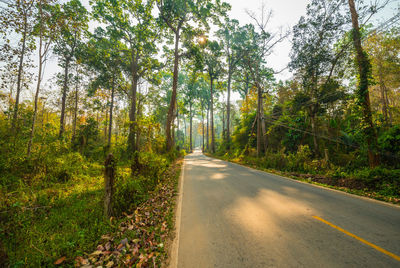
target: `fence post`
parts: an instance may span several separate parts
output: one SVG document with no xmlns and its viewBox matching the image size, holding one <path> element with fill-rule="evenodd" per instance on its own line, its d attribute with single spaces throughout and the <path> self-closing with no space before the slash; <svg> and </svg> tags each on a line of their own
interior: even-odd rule
<svg viewBox="0 0 400 268">
<path fill-rule="evenodd" d="M 325 158 L 324 160 L 326 164 L 328 167 L 330 166 L 329 161 L 329 150 L 327 149 L 324 150 Z"/>
<path fill-rule="evenodd" d="M 104 175 L 105 189 L 104 210 L 104 215 L 108 218 L 112 217 L 113 208 L 112 204 L 113 200 L 114 189 L 115 171 L 115 161 L 114 157 L 110 152 L 107 157 L 105 161 L 105 168 Z"/>
</svg>

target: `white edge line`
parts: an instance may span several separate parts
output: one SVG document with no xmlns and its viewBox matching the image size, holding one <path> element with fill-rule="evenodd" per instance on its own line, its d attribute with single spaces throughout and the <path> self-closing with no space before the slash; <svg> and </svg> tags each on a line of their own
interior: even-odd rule
<svg viewBox="0 0 400 268">
<path fill-rule="evenodd" d="M 208 156 L 207 157 L 221 161 L 229 163 L 254 171 L 258 172 L 262 174 L 266 174 L 281 178 L 287 180 L 312 186 L 318 188 L 322 189 L 336 192 L 360 199 L 373 202 L 391 207 L 396 207 L 394 208 L 400 209 L 400 205 L 395 204 L 371 198 L 368 197 L 350 193 L 336 189 L 331 188 L 299 180 L 298 180 L 280 175 L 261 170 L 249 167 L 242 164 L 234 163 L 236 162 L 227 161 L 212 157 Z"/>
<path fill-rule="evenodd" d="M 179 189 L 178 196 L 176 213 L 175 222 L 175 232 L 176 234 L 172 245 L 171 256 L 171 260 L 169 266 L 171 268 L 176 268 L 178 267 L 179 241 L 180 227 L 181 221 L 182 203 L 183 189 L 184 179 L 184 175 L 185 159 L 183 159 L 183 161 L 179 183 Z"/>
</svg>

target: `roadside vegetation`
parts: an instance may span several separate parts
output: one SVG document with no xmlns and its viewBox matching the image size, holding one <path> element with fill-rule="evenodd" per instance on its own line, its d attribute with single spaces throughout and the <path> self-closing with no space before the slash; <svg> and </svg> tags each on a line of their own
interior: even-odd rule
<svg viewBox="0 0 400 268">
<path fill-rule="evenodd" d="M 160 265 L 167 256 L 166 243 L 173 227 L 173 210 L 180 159 L 196 147 L 215 156 L 263 169 L 270 169 L 321 183 L 372 194 L 382 199 L 397 202 L 400 195 L 400 44 L 399 15 L 378 20 L 376 16 L 392 2 L 380 1 L 373 5 L 362 0 L 354 1 L 310 0 L 306 13 L 292 29 L 271 29 L 269 23 L 273 16 L 266 3 L 256 12 L 246 11 L 250 23 L 244 24 L 229 15 L 231 5 L 220 0 L 90 0 L 0 0 L 0 266 L 21 267 L 90 265 L 151 267 Z M 269 57 L 286 40 L 291 40 L 293 45 L 288 66 L 293 76 L 283 81 L 278 81 Z M 113 165 L 104 165 L 107 158 Z"/>
</svg>

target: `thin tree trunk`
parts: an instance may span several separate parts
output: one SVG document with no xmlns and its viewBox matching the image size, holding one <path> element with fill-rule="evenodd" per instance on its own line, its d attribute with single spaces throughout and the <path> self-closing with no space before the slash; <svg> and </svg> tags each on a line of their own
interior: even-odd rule
<svg viewBox="0 0 400 268">
<path fill-rule="evenodd" d="M 222 107 L 222 140 L 226 140 L 225 131 L 225 110 L 223 105 Z"/>
<path fill-rule="evenodd" d="M 173 120 L 174 118 L 174 114 L 176 102 L 176 98 L 178 82 L 179 60 L 179 41 L 180 37 L 179 30 L 177 30 L 175 36 L 175 42 L 174 61 L 173 82 L 171 99 L 167 117 L 166 126 L 166 147 L 167 151 L 171 151 L 173 147 L 173 133 L 171 133 Z"/>
<path fill-rule="evenodd" d="M 389 122 L 391 127 L 393 124 L 393 119 L 392 112 L 390 108 L 390 103 L 388 97 L 388 90 L 386 86 L 385 87 L 385 98 L 387 106 L 388 113 L 389 117 Z"/>
<path fill-rule="evenodd" d="M 232 77 L 231 71 L 228 72 L 228 76 L 227 99 L 227 123 L 226 132 L 227 148 L 229 151 L 230 147 L 230 110 L 231 108 L 230 103 L 231 85 L 231 75 Z"/>
<path fill-rule="evenodd" d="M 261 91 L 260 87 L 257 87 L 257 156 L 260 157 L 262 153 L 262 136 L 261 119 L 261 104 L 262 100 L 261 95 Z"/>
<path fill-rule="evenodd" d="M 110 149 L 111 145 L 112 130 L 113 122 L 113 110 L 114 102 L 115 84 L 115 80 L 114 75 L 112 79 L 111 102 L 110 106 L 109 121 L 109 127 L 108 142 L 108 146 Z"/>
<path fill-rule="evenodd" d="M 107 137 L 108 130 L 107 132 L 108 120 L 108 109 L 105 109 L 105 116 L 104 121 L 105 119 L 104 128 L 104 140 L 106 141 L 108 140 Z"/>
<path fill-rule="evenodd" d="M 34 111 L 33 115 L 31 128 L 29 141 L 28 143 L 27 154 L 29 158 L 30 156 L 32 147 L 36 121 L 38 109 L 38 103 L 40 87 L 41 83 L 43 64 L 43 57 L 46 56 L 42 53 L 43 45 L 43 29 L 42 24 L 41 25 L 40 23 L 40 27 L 39 48 L 39 56 L 38 77 L 37 84 L 34 102 Z M 42 3 L 43 2 L 39 1 L 39 8 L 40 18 L 41 24 L 43 15 L 42 10 Z"/>
<path fill-rule="evenodd" d="M 261 122 L 263 142 L 264 147 L 264 151 L 266 154 L 268 147 L 268 141 L 266 133 L 266 126 L 263 108 L 263 99 L 261 96 Z"/>
<path fill-rule="evenodd" d="M 21 89 L 21 82 L 22 78 L 23 66 L 24 58 L 26 50 L 26 40 L 28 23 L 27 22 L 27 18 L 25 15 L 24 20 L 24 28 L 22 40 L 22 46 L 19 64 L 18 70 L 17 85 L 16 98 L 15 102 L 14 109 L 12 124 L 12 132 L 15 132 L 16 124 L 18 116 L 19 105 L 19 101 Z"/>
<path fill-rule="evenodd" d="M 211 77 L 210 82 L 210 102 L 211 108 L 210 106 L 211 120 L 211 152 L 214 153 L 215 153 L 215 139 L 214 124 L 213 107 L 213 80 Z"/>
<path fill-rule="evenodd" d="M 353 39 L 354 45 L 356 52 L 356 62 L 358 69 L 359 78 L 357 92 L 359 99 L 363 112 L 363 125 L 364 134 L 366 138 L 368 145 L 368 152 L 369 166 L 372 167 L 378 166 L 380 161 L 377 152 L 376 154 L 377 146 L 377 136 L 374 124 L 373 125 L 370 103 L 370 98 L 368 89 L 369 85 L 369 81 L 370 63 L 368 58 L 361 45 L 361 41 L 359 28 L 358 21 L 358 15 L 355 7 L 354 0 L 348 0 L 351 15 L 352 19 L 353 31 Z"/>
<path fill-rule="evenodd" d="M 179 122 L 180 124 L 179 119 L 179 110 L 177 107 L 176 112 L 177 127 L 177 132 L 176 130 L 177 134 L 176 140 L 178 143 L 179 139 Z"/>
<path fill-rule="evenodd" d="M 207 133 L 206 146 L 208 152 L 209 150 L 209 107 L 208 105 L 207 112 Z"/>
<path fill-rule="evenodd" d="M 383 77 L 382 68 L 381 64 L 378 65 L 379 71 L 379 82 L 381 97 L 382 109 L 382 113 L 384 117 L 385 123 L 385 125 L 389 125 L 388 114 L 388 105 L 386 101 L 386 97 L 385 94 L 386 88 Z"/>
<path fill-rule="evenodd" d="M 65 62 L 64 71 L 64 80 L 62 92 L 62 104 L 61 111 L 60 124 L 59 137 L 62 138 L 65 128 L 65 121 L 64 123 L 65 117 L 66 100 L 68 88 L 68 79 L 69 71 L 70 57 L 67 57 Z"/>
<path fill-rule="evenodd" d="M 312 131 L 313 135 L 312 134 L 313 138 L 314 152 L 315 155 L 319 155 L 319 151 L 317 139 L 316 127 L 315 120 L 315 116 L 313 111 L 312 110 L 310 117 Z"/>
<path fill-rule="evenodd" d="M 204 112 L 203 107 L 201 107 L 202 115 L 202 152 L 204 152 L 204 140 L 205 136 L 204 123 Z"/>
<path fill-rule="evenodd" d="M 187 135 L 186 119 L 185 115 L 183 115 L 184 129 L 183 145 L 184 146 L 185 146 L 185 142 Z"/>
<path fill-rule="evenodd" d="M 137 85 L 138 81 L 137 74 L 137 58 L 135 58 L 135 55 L 132 55 L 132 67 L 131 74 L 132 78 L 131 93 L 131 105 L 129 115 L 130 124 L 129 129 L 128 142 L 128 146 L 127 150 L 130 157 L 134 154 L 133 153 L 137 151 L 135 140 L 136 124 L 136 105 Z"/>
<path fill-rule="evenodd" d="M 193 150 L 192 141 L 192 104 L 190 101 L 190 111 L 189 109 L 190 115 L 189 113 L 190 119 L 190 152 L 194 151 Z"/>
<path fill-rule="evenodd" d="M 72 139 L 71 139 L 73 142 L 76 136 L 77 119 L 78 109 L 78 105 L 79 97 L 78 92 L 79 94 L 78 85 L 76 85 L 75 91 L 75 95 L 74 112 L 73 128 Z"/>
<path fill-rule="evenodd" d="M 136 150 L 140 151 L 140 140 L 141 132 L 139 126 L 139 124 L 137 124 L 136 139 Z M 141 104 L 140 91 L 140 87 L 138 87 L 138 94 L 139 92 L 137 107 L 137 119 L 139 120 L 141 113 Z"/>
</svg>

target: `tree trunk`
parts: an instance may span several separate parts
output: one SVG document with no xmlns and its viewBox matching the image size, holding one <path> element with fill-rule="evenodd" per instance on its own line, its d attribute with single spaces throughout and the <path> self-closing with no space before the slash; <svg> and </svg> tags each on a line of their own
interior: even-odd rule
<svg viewBox="0 0 400 268">
<path fill-rule="evenodd" d="M 222 107 L 222 140 L 226 140 L 225 131 L 225 110 L 223 105 Z"/>
<path fill-rule="evenodd" d="M 179 119 L 179 110 L 177 107 L 176 112 L 177 127 L 177 132 L 176 130 L 177 134 L 176 141 L 179 141 L 179 122 L 180 124 Z"/>
<path fill-rule="evenodd" d="M 264 149 L 264 153 L 266 153 L 268 148 L 268 142 L 266 132 L 266 126 L 263 108 L 263 99 L 261 96 L 261 114 L 260 112 L 261 117 L 261 121 L 262 133 Z"/>
<path fill-rule="evenodd" d="M 62 138 L 65 128 L 65 121 L 64 123 L 65 117 L 66 100 L 68 88 L 68 79 L 69 71 L 70 57 L 67 57 L 65 62 L 64 71 L 64 80 L 62 92 L 62 104 L 61 111 L 60 124 L 59 137 Z"/>
<path fill-rule="evenodd" d="M 388 90 L 386 86 L 385 87 L 385 98 L 387 106 L 388 116 L 389 114 L 389 123 L 391 127 L 393 124 L 393 117 L 391 109 L 388 107 L 390 107 L 390 103 L 388 97 Z"/>
<path fill-rule="evenodd" d="M 227 97 L 227 117 L 226 134 L 227 148 L 228 152 L 230 148 L 230 107 L 231 109 L 230 102 L 231 84 L 231 77 L 232 75 L 230 70 L 228 73 L 228 74 Z"/>
<path fill-rule="evenodd" d="M 201 107 L 202 111 L 202 152 L 204 152 L 204 140 L 205 136 L 204 123 L 204 112 L 203 107 Z"/>
<path fill-rule="evenodd" d="M 137 59 L 133 53 L 132 58 L 132 64 L 131 77 L 132 81 L 131 90 L 131 104 L 129 116 L 130 123 L 129 130 L 128 141 L 128 145 L 127 149 L 129 157 L 131 157 L 137 150 L 135 141 L 136 123 L 136 101 L 138 77 L 137 76 L 138 67 L 137 64 Z"/>
<path fill-rule="evenodd" d="M 214 124 L 213 107 L 213 80 L 211 77 L 210 82 L 210 110 L 211 116 L 210 114 L 211 120 L 211 152 L 214 153 L 215 153 L 215 139 Z"/>
<path fill-rule="evenodd" d="M 257 156 L 260 157 L 262 153 L 262 136 L 261 119 L 261 104 L 262 100 L 261 91 L 260 87 L 257 87 Z"/>
<path fill-rule="evenodd" d="M 139 126 L 139 124 L 137 124 L 136 139 L 136 150 L 139 151 L 140 151 L 140 140 L 141 132 Z M 139 90 L 139 94 L 137 108 L 137 118 L 139 121 L 139 118 L 141 114 L 141 104 L 140 91 L 140 87 L 137 89 Z"/>
<path fill-rule="evenodd" d="M 385 125 L 389 125 L 388 114 L 388 105 L 386 101 L 386 88 L 383 77 L 382 68 L 381 64 L 378 65 L 379 71 L 379 82 L 381 97 L 382 109 L 382 113 L 384 117 L 385 123 Z"/>
<path fill-rule="evenodd" d="M 316 127 L 315 120 L 315 115 L 313 111 L 311 111 L 310 118 L 312 131 L 313 135 L 312 135 L 313 137 L 314 153 L 316 156 L 319 155 L 319 149 L 317 139 Z"/>
<path fill-rule="evenodd" d="M 18 69 L 17 84 L 16 99 L 15 101 L 13 117 L 11 129 L 12 129 L 12 132 L 15 132 L 16 124 L 18 116 L 19 105 L 19 101 L 21 89 L 21 82 L 22 78 L 23 66 L 24 58 L 26 50 L 26 41 L 27 29 L 28 25 L 26 15 L 24 18 L 24 28 L 22 40 L 22 46 Z"/>
<path fill-rule="evenodd" d="M 174 119 L 174 115 L 176 100 L 178 82 L 179 60 L 179 41 L 180 37 L 179 30 L 177 30 L 175 36 L 175 42 L 174 61 L 173 82 L 172 92 L 170 104 L 167 117 L 166 126 L 166 147 L 167 151 L 171 151 L 173 147 L 173 136 L 172 138 L 173 133 L 171 133 L 173 120 Z"/>
<path fill-rule="evenodd" d="M 108 122 L 108 109 L 105 109 L 105 116 L 104 121 L 105 119 L 104 128 L 104 140 L 106 141 L 108 140 L 107 137 L 108 130 L 107 132 Z"/>
<path fill-rule="evenodd" d="M 358 69 L 359 78 L 358 79 L 357 94 L 359 98 L 359 103 L 363 111 L 362 126 L 368 145 L 368 152 L 369 166 L 372 167 L 379 165 L 379 157 L 376 152 L 377 148 L 377 136 L 375 128 L 372 120 L 372 116 L 370 104 L 370 100 L 368 88 L 369 86 L 369 78 L 371 65 L 366 53 L 362 50 L 359 27 L 358 22 L 358 15 L 355 7 L 354 0 L 348 0 L 351 15 L 352 19 L 353 31 L 353 41 L 356 52 L 356 62 Z"/>
<path fill-rule="evenodd" d="M 109 118 L 109 126 L 108 143 L 108 147 L 110 148 L 111 146 L 112 127 L 113 125 L 113 112 L 114 100 L 115 86 L 114 75 L 112 79 L 111 97 L 110 109 Z"/>
<path fill-rule="evenodd" d="M 190 115 L 189 113 L 190 119 L 190 152 L 193 152 L 192 139 L 192 103 L 190 103 L 190 111 L 189 109 Z"/>
<path fill-rule="evenodd" d="M 33 115 L 31 128 L 29 141 L 28 143 L 27 154 L 29 158 L 31 154 L 31 152 L 32 146 L 35 128 L 36 118 L 37 118 L 38 106 L 39 93 L 40 89 L 42 74 L 43 64 L 43 60 L 44 54 L 42 54 L 43 42 L 43 28 L 41 24 L 40 26 L 39 47 L 39 60 L 38 73 L 38 77 L 36 91 L 34 101 L 34 111 Z M 42 21 L 42 4 L 40 0 L 39 5 L 40 21 Z"/>
<path fill-rule="evenodd" d="M 207 108 L 207 129 L 206 146 L 208 152 L 209 150 L 209 105 Z"/>
<path fill-rule="evenodd" d="M 184 114 L 183 115 L 184 130 L 183 145 L 185 148 L 185 142 L 187 135 L 186 119 L 186 118 Z"/>
<path fill-rule="evenodd" d="M 112 154 L 109 154 L 106 159 L 105 164 L 104 178 L 105 186 L 104 210 L 104 214 L 108 220 L 113 214 L 113 197 L 114 191 L 115 169 L 115 160 Z"/>
<path fill-rule="evenodd" d="M 78 85 L 76 85 L 75 91 L 75 95 L 74 112 L 73 128 L 72 139 L 70 140 L 74 141 L 76 134 L 77 121 L 78 107 L 78 102 L 79 98 L 78 93 Z"/>
</svg>

